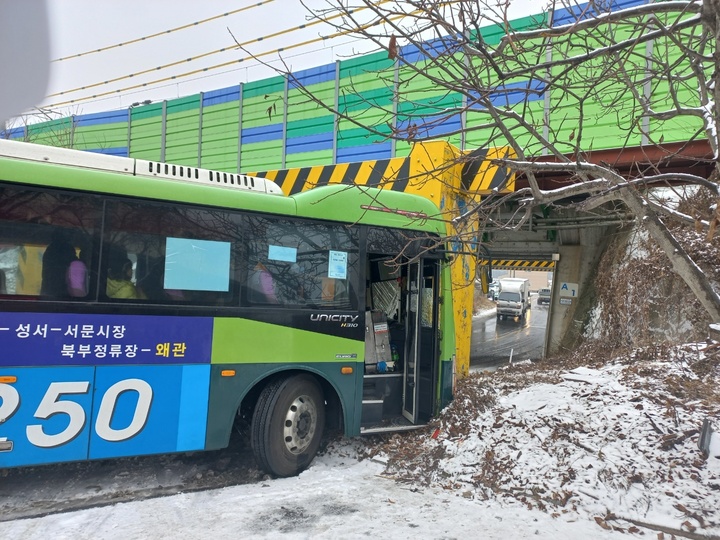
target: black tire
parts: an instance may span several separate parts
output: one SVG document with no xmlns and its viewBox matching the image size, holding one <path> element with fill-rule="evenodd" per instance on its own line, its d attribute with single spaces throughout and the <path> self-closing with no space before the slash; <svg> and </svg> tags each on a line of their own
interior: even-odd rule
<svg viewBox="0 0 720 540">
<path fill-rule="evenodd" d="M 267 472 L 280 477 L 295 476 L 309 466 L 316 454 L 321 442 L 325 420 L 325 407 L 322 389 L 314 378 L 308 375 L 296 375 L 277 379 L 266 386 L 260 394 L 253 416 L 251 426 L 251 443 L 254 454 L 259 466 Z"/>
</svg>

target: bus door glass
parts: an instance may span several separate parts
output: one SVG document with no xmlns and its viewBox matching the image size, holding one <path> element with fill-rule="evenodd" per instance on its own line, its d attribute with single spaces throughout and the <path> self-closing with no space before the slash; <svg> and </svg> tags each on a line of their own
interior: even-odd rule
<svg viewBox="0 0 720 540">
<path fill-rule="evenodd" d="M 403 416 L 414 423 L 429 421 L 433 407 L 433 390 L 436 377 L 436 363 L 438 355 L 437 333 L 438 268 L 437 260 L 422 260 L 411 264 L 408 268 L 406 304 L 406 331 L 405 358 L 407 359 L 403 376 Z"/>
</svg>

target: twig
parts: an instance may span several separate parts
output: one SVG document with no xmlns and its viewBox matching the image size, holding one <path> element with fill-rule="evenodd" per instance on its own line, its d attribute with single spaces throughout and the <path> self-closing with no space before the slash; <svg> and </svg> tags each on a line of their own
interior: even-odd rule
<svg viewBox="0 0 720 540">
<path fill-rule="evenodd" d="M 647 412 L 644 412 L 645 416 L 649 419 L 654 429 L 657 433 L 661 435 L 665 435 L 664 431 L 661 430 Z"/>
<path fill-rule="evenodd" d="M 562 374 L 561 377 L 562 379 L 567 381 L 578 382 L 590 385 L 590 384 L 594 384 L 592 382 L 578 376 L 577 378 L 567 374 Z"/>
<path fill-rule="evenodd" d="M 681 433 L 673 433 L 663 436 L 661 444 L 661 448 L 666 450 L 671 448 L 688 438 L 688 437 L 693 436 L 699 433 L 699 429 L 691 429 L 685 431 Z"/>
<path fill-rule="evenodd" d="M 673 535 L 684 537 L 693 540 L 720 540 L 720 536 L 716 535 L 705 535 L 657 524 L 644 522 L 630 518 L 614 515 L 614 517 L 605 517 L 606 521 L 612 519 L 621 520 L 626 521 L 635 525 Z"/>
<path fill-rule="evenodd" d="M 592 498 L 596 500 L 599 500 L 599 497 L 582 489 L 578 489 L 578 492 L 584 495 Z"/>
</svg>

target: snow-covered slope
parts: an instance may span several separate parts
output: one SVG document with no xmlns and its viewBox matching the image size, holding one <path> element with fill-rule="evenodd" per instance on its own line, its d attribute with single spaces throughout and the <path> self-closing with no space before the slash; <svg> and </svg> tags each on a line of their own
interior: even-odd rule
<svg viewBox="0 0 720 540">
<path fill-rule="evenodd" d="M 429 432 L 395 437 L 377 447 L 380 454 L 388 457 L 388 471 L 399 478 L 456 492 L 469 499 L 540 509 L 554 516 L 597 522 L 598 526 L 630 530 L 642 524 L 668 531 L 691 531 L 720 535 L 720 435 L 712 435 L 708 455 L 697 447 L 705 419 L 718 431 L 720 414 L 718 343 L 681 346 L 664 351 L 661 357 L 655 351 L 639 350 L 634 358 L 622 358 L 597 368 L 580 367 L 561 369 L 517 365 L 491 374 L 478 374 L 463 382 L 456 398 Z"/>
</svg>

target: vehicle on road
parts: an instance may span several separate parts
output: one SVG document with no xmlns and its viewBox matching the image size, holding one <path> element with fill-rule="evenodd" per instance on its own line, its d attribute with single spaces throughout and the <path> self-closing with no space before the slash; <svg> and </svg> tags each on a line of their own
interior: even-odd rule
<svg viewBox="0 0 720 540">
<path fill-rule="evenodd" d="M 548 288 L 541 288 L 538 292 L 538 296 L 537 303 L 538 305 L 545 304 L 550 304 L 551 298 L 551 290 Z"/>
<path fill-rule="evenodd" d="M 488 298 L 494 301 L 497 301 L 500 287 L 499 283 L 494 281 L 489 285 L 488 290 Z"/>
<path fill-rule="evenodd" d="M 1 140 L 0 155 L 0 343 L 0 468 L 83 460 L 226 448 L 236 420 L 250 421 L 250 443 L 259 466 L 275 476 L 293 476 L 311 464 L 326 429 L 337 429 L 347 435 L 412 429 L 425 423 L 451 400 L 455 337 L 450 271 L 440 239 L 446 234 L 443 221 L 430 219 L 439 209 L 425 197 L 392 190 L 329 185 L 289 196 L 268 179 L 191 167 Z"/>
<path fill-rule="evenodd" d="M 497 318 L 502 320 L 506 317 L 523 318 L 530 307 L 530 285 L 528 279 L 520 278 L 503 278 L 499 280 L 500 289 L 497 302 Z"/>
</svg>

